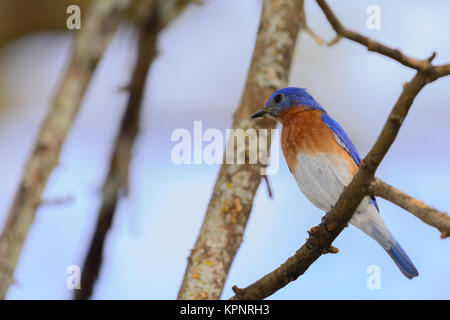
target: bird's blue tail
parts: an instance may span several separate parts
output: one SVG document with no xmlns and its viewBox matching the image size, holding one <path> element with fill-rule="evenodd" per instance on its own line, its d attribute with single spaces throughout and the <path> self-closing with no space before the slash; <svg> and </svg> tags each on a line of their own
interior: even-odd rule
<svg viewBox="0 0 450 320">
<path fill-rule="evenodd" d="M 409 279 L 411 279 L 417 276 L 418 276 L 418 272 L 414 265 L 410 259 L 397 241 L 395 241 L 390 248 L 386 250 L 390 256 L 399 268 L 404 275 Z"/>
<path fill-rule="evenodd" d="M 350 222 L 368 235 L 380 244 L 387 252 L 403 274 L 409 279 L 411 279 L 418 276 L 418 272 L 414 265 L 403 249 L 390 232 L 375 206 L 371 204 L 364 213 L 355 213 Z"/>
</svg>

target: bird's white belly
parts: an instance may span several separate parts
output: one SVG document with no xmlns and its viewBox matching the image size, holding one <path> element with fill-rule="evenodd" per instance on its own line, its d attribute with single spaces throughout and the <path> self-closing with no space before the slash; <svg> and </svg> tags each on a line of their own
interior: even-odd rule
<svg viewBox="0 0 450 320">
<path fill-rule="evenodd" d="M 294 176 L 301 190 L 309 200 L 317 207 L 325 211 L 329 211 L 338 199 L 344 188 L 350 183 L 353 176 L 351 172 L 351 166 L 346 160 L 336 156 L 331 153 L 322 153 L 314 155 L 307 155 L 299 153 L 297 157 L 297 164 L 294 172 Z"/>
<path fill-rule="evenodd" d="M 297 163 L 294 174 L 296 180 L 301 190 L 305 195 L 315 206 L 327 213 L 335 204 L 343 190 L 351 181 L 353 177 L 350 166 L 346 160 L 338 157 L 330 153 L 323 153 L 312 156 L 301 154 L 297 155 Z M 352 224 L 379 242 L 383 247 L 388 248 L 390 244 L 391 235 L 380 215 L 377 210 L 373 205 L 369 205 L 369 197 L 365 197 L 358 207 L 350 222 Z"/>
</svg>

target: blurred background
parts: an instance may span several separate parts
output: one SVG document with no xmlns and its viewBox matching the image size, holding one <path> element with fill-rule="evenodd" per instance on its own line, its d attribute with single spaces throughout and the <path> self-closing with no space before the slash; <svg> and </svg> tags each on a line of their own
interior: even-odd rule
<svg viewBox="0 0 450 320">
<path fill-rule="evenodd" d="M 130 195 L 121 201 L 107 240 L 101 272 L 93 295 L 93 299 L 175 299 L 184 274 L 187 258 L 199 231 L 218 171 L 219 165 L 174 165 L 169 155 L 175 143 L 170 140 L 171 133 L 180 127 L 192 131 L 194 120 L 203 120 L 203 129 L 216 128 L 224 131 L 231 126 L 232 114 L 239 104 L 252 54 L 262 4 L 262 0 L 204 0 L 204 5 L 190 4 L 177 19 L 162 32 L 158 43 L 159 55 L 151 67 L 145 93 L 139 136 L 133 149 Z M 66 287 L 68 265 L 82 265 L 96 222 L 102 186 L 127 96 L 120 88 L 128 84 L 134 63 L 136 34 L 125 20 L 120 26 L 96 72 L 63 149 L 58 167 L 53 171 L 16 269 L 15 283 L 9 290 L 7 299 L 71 299 L 73 292 Z M 83 19 L 87 1 L 50 1 L 0 0 L 0 226 L 4 222 L 37 133 L 67 64 L 73 33 L 65 29 L 66 7 L 70 4 L 80 4 Z M 347 227 L 334 243 L 340 254 L 323 256 L 301 277 L 273 295 L 269 299 L 450 299 L 450 242 L 441 240 L 437 231 L 395 205 L 379 199 L 380 211 L 390 228 L 419 270 L 419 278 L 407 280 L 378 245 L 354 227 Z M 413 77 L 414 71 L 345 39 L 333 47 L 320 46 L 303 32 L 299 37 L 289 85 L 306 88 L 346 130 L 363 157 L 374 143 L 405 82 Z M 427 86 L 416 99 L 398 137 L 376 174 L 385 181 L 445 212 L 450 210 L 449 186 L 450 176 L 450 81 L 448 77 Z M 242 245 L 234 262 L 222 298 L 233 296 L 232 285 L 246 286 L 280 265 L 303 244 L 309 228 L 319 223 L 322 215 L 300 192 L 284 161 L 280 159 L 280 172 L 270 177 L 274 198 L 269 200 L 264 183 L 259 189 Z M 344 25 L 421 59 L 437 51 L 436 64 L 450 62 L 449 1 L 399 0 L 329 0 L 330 5 Z M 305 6 L 308 23 L 313 30 L 328 41 L 335 33 L 314 1 L 307 0 Z M 378 265 L 381 271 L 381 289 L 371 291 L 366 285 L 369 265 Z M 381 28 L 369 30 L 366 25 L 368 5 L 381 7 Z"/>
</svg>

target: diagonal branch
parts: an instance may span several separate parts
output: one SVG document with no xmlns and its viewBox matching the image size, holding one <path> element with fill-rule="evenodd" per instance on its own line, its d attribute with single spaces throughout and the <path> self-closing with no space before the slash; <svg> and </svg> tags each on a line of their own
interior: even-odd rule
<svg viewBox="0 0 450 320">
<path fill-rule="evenodd" d="M 81 288 L 74 291 L 74 298 L 78 300 L 91 298 L 94 285 L 99 273 L 103 257 L 103 249 L 106 236 L 111 226 L 119 197 L 119 193 L 121 189 L 125 190 L 128 183 L 128 174 L 129 164 L 131 157 L 131 151 L 135 137 L 138 131 L 139 117 L 147 73 L 150 65 L 156 54 L 155 41 L 156 40 L 154 26 L 155 25 L 153 1 L 147 1 L 142 4 L 147 8 L 140 8 L 146 11 L 146 17 L 142 21 L 138 21 L 138 42 L 137 57 L 131 82 L 128 88 L 130 92 L 126 109 L 122 121 L 119 134 L 117 138 L 112 156 L 108 175 L 103 187 L 103 199 L 98 216 L 96 228 L 84 263 L 81 280 Z"/>
<path fill-rule="evenodd" d="M 450 64 L 445 64 L 447 65 L 442 65 L 434 67 L 434 71 L 439 75 L 441 76 L 445 76 L 450 75 Z"/>
<path fill-rule="evenodd" d="M 13 274 L 22 248 L 29 230 L 33 222 L 36 209 L 40 202 L 47 180 L 53 169 L 57 165 L 60 151 L 69 130 L 75 118 L 86 89 L 95 70 L 119 23 L 123 11 L 127 8 L 129 1 L 124 0 L 94 2 L 84 23 L 81 30 L 77 33 L 72 51 L 71 62 L 41 129 L 34 148 L 27 162 L 23 177 L 18 188 L 0 239 L 0 299 L 4 298 L 9 287 L 13 281 Z"/>
<path fill-rule="evenodd" d="M 425 223 L 438 229 L 441 233 L 441 238 L 443 239 L 450 236 L 450 218 L 447 213 L 438 210 L 432 207 L 427 205 L 421 201 L 414 198 L 394 187 L 387 184 L 379 179 L 375 178 L 370 188 L 373 195 L 381 197 L 397 205 L 413 214 Z"/>
<path fill-rule="evenodd" d="M 370 51 L 376 52 L 389 57 L 399 62 L 404 65 L 417 70 L 426 70 L 430 65 L 427 60 L 421 60 L 405 55 L 398 49 L 394 49 L 387 46 L 365 36 L 344 27 L 325 0 L 316 0 L 316 1 L 326 16 L 331 25 L 337 34 L 337 38 L 333 42 L 343 37 L 361 44 L 366 47 Z"/>
<path fill-rule="evenodd" d="M 231 264 L 242 241 L 243 235 L 249 216 L 256 191 L 262 178 L 259 166 L 244 164 L 223 164 L 220 170 L 198 238 L 189 258 L 183 281 L 177 299 L 220 299 L 225 281 L 227 277 Z M 276 123 L 269 119 L 255 121 L 249 119 L 251 114 L 255 112 L 265 103 L 265 99 L 275 90 L 287 85 L 289 72 L 297 36 L 301 27 L 300 17 L 303 10 L 303 0 L 264 0 L 263 7 L 255 47 L 244 93 L 239 107 L 234 114 L 233 129 L 273 129 Z"/>
<path fill-rule="evenodd" d="M 326 16 L 328 20 L 337 34 L 336 38 L 327 45 L 332 45 L 339 41 L 342 38 L 346 38 L 355 42 L 359 43 L 364 46 L 370 51 L 376 52 L 397 61 L 406 66 L 428 74 L 429 81 L 433 81 L 440 77 L 450 75 L 450 64 L 435 66 L 431 64 L 436 55 L 434 51 L 428 59 L 420 60 L 404 54 L 398 49 L 391 48 L 365 36 L 345 28 L 330 8 L 325 0 L 316 0 L 316 1 Z"/>
<path fill-rule="evenodd" d="M 84 263 L 81 281 L 81 289 L 75 291 L 74 298 L 78 300 L 88 299 L 91 297 L 95 282 L 99 274 L 103 258 L 103 248 L 106 237 L 111 227 L 118 202 L 121 194 L 128 195 L 128 175 L 133 145 L 139 129 L 139 122 L 143 96 L 148 72 L 153 61 L 157 55 L 157 41 L 159 32 L 171 22 L 188 4 L 189 0 L 146 0 L 139 3 L 137 22 L 138 34 L 137 55 L 131 83 L 127 88 L 130 92 L 126 109 L 112 155 L 108 174 L 103 186 L 103 201 L 98 216 L 96 228 Z"/>
</svg>

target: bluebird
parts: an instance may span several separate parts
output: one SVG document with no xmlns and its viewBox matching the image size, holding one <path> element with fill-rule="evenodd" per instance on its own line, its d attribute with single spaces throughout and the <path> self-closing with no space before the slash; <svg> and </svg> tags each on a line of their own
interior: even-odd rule
<svg viewBox="0 0 450 320">
<path fill-rule="evenodd" d="M 282 126 L 281 145 L 283 153 L 289 168 L 301 190 L 308 200 L 321 210 L 327 212 L 334 206 L 343 190 L 351 181 L 360 166 L 361 159 L 356 149 L 346 133 L 340 125 L 330 117 L 323 107 L 304 89 L 292 87 L 288 87 L 274 92 L 269 98 L 264 108 L 253 115 L 252 118 L 265 116 L 280 122 Z M 366 196 L 356 210 L 350 222 L 373 239 L 384 248 L 404 275 L 409 279 L 418 276 L 418 272 L 410 259 L 400 245 L 391 234 L 379 213 L 379 209 L 375 198 Z"/>
</svg>

